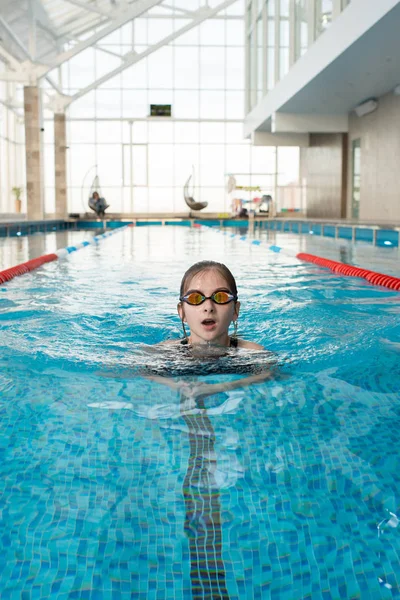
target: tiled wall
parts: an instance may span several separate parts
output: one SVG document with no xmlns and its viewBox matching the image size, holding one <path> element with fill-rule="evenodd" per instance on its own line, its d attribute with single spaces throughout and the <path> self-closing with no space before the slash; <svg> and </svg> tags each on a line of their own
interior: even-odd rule
<svg viewBox="0 0 400 600">
<path fill-rule="evenodd" d="M 301 181 L 306 194 L 307 217 L 316 218 L 339 218 L 344 215 L 344 209 L 346 186 L 346 179 L 343 172 L 346 167 L 345 158 L 347 143 L 345 134 L 310 134 L 310 147 L 301 149 L 300 164 Z"/>
<path fill-rule="evenodd" d="M 376 111 L 363 117 L 359 118 L 352 112 L 349 123 L 349 146 L 348 165 L 349 181 L 347 199 L 347 216 L 351 217 L 351 205 L 352 141 L 361 138 L 361 154 L 360 219 L 365 219 L 391 223 L 400 223 L 400 97 L 391 93 L 379 98 L 379 105 Z"/>
</svg>

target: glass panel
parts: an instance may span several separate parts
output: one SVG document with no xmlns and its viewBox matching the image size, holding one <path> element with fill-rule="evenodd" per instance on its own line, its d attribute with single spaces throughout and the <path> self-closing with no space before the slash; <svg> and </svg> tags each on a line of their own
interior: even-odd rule
<svg viewBox="0 0 400 600">
<path fill-rule="evenodd" d="M 289 70 L 289 48 L 281 48 L 280 51 L 280 79 L 281 79 L 286 75 Z"/>
<path fill-rule="evenodd" d="M 261 98 L 263 94 L 264 57 L 263 42 L 264 44 L 263 35 L 263 22 L 262 17 L 257 20 L 257 101 Z"/>
<path fill-rule="evenodd" d="M 239 173 L 243 173 L 248 174 L 250 171 L 250 146 L 242 144 L 243 145 L 232 145 L 227 145 L 226 152 L 226 172 L 235 174 Z"/>
<path fill-rule="evenodd" d="M 203 143 L 224 143 L 225 133 L 224 123 L 202 122 L 200 125 L 200 141 Z"/>
<path fill-rule="evenodd" d="M 252 171 L 256 173 L 274 173 L 275 169 L 275 153 L 276 151 L 274 147 L 264 147 L 252 146 L 251 149 Z"/>
<path fill-rule="evenodd" d="M 91 91 L 71 104 L 68 112 L 69 118 L 93 118 L 95 111 L 95 92 Z"/>
<path fill-rule="evenodd" d="M 95 54 L 95 75 L 96 79 L 97 79 L 103 76 L 115 69 L 121 65 L 121 61 L 119 58 L 103 52 L 99 50 L 94 50 Z M 77 58 L 79 59 L 79 54 Z"/>
<path fill-rule="evenodd" d="M 225 50 L 221 48 L 212 47 L 214 48 L 201 48 L 200 55 L 200 87 L 202 90 L 209 89 L 211 90 L 216 89 L 223 89 L 225 82 Z"/>
<path fill-rule="evenodd" d="M 97 143 L 121 143 L 122 139 L 121 126 L 121 121 L 97 121 Z"/>
<path fill-rule="evenodd" d="M 224 187 L 205 187 L 200 189 L 199 201 L 207 201 L 215 212 L 225 212 L 227 204 L 227 195 Z"/>
<path fill-rule="evenodd" d="M 275 86 L 275 19 L 274 0 L 269 0 L 267 7 L 268 12 L 267 13 L 267 89 L 270 90 Z"/>
<path fill-rule="evenodd" d="M 157 89 L 158 88 L 171 88 L 171 82 L 173 81 L 172 62 L 172 57 L 173 49 L 169 46 L 165 46 L 149 56 L 148 59 L 148 87 Z"/>
<path fill-rule="evenodd" d="M 133 185 L 136 186 L 148 186 L 148 145 L 138 145 L 132 144 L 132 163 Z"/>
<path fill-rule="evenodd" d="M 237 143 L 243 141 L 243 127 L 242 123 L 225 123 L 226 139 L 226 143 L 230 144 L 231 143 Z M 242 143 L 250 143 L 247 139 Z"/>
<path fill-rule="evenodd" d="M 173 145 L 149 145 L 149 160 L 148 164 L 149 172 L 149 187 L 156 186 L 156 187 L 163 186 L 173 186 Z"/>
<path fill-rule="evenodd" d="M 80 53 L 69 61 L 66 66 L 67 73 L 68 88 L 85 88 L 93 79 L 93 75 L 95 67 L 95 53 L 92 48 L 88 48 Z M 67 81 L 64 78 L 63 81 Z"/>
<path fill-rule="evenodd" d="M 149 206 L 156 207 L 157 212 L 175 212 L 175 197 L 176 199 L 175 190 L 171 187 L 163 187 L 161 188 L 149 188 Z"/>
<path fill-rule="evenodd" d="M 122 116 L 125 118 L 142 118 L 147 117 L 149 109 L 148 95 L 147 91 L 139 90 L 135 91 L 131 90 L 123 90 L 122 95 Z"/>
<path fill-rule="evenodd" d="M 199 118 L 199 92 L 195 91 L 175 91 L 174 95 L 173 114 L 175 118 Z"/>
<path fill-rule="evenodd" d="M 238 119 L 242 120 L 245 114 L 244 97 L 244 92 L 226 91 L 226 119 Z"/>
<path fill-rule="evenodd" d="M 316 17 L 315 21 L 316 25 L 316 38 L 324 31 L 328 28 L 332 20 L 333 4 L 333 0 L 316 0 L 315 8 L 316 12 Z"/>
<path fill-rule="evenodd" d="M 195 177 L 195 189 L 198 184 L 199 165 L 200 155 L 200 146 L 196 144 L 185 144 L 187 145 L 176 146 L 174 156 L 175 160 L 174 169 L 174 184 L 182 189 L 182 195 L 183 193 L 183 187 L 190 174 L 192 174 L 194 167 Z"/>
<path fill-rule="evenodd" d="M 120 186 L 122 181 L 122 146 L 119 144 L 104 144 L 106 145 L 97 144 L 97 170 L 100 180 L 101 186 Z"/>
<path fill-rule="evenodd" d="M 173 43 L 176 46 L 198 46 L 199 40 L 199 27 L 192 29 L 185 33 L 179 36 Z M 185 23 L 185 20 L 179 20 L 179 27 L 183 27 Z M 189 23 L 189 21 L 186 22 Z"/>
<path fill-rule="evenodd" d="M 184 89 L 192 88 L 199 89 L 199 49 L 188 47 L 184 48 L 178 47 L 174 47 L 174 82 L 175 88 L 186 88 Z"/>
<path fill-rule="evenodd" d="M 122 72 L 122 87 L 126 89 L 143 89 L 147 87 L 147 60 L 148 59 L 144 58 L 136 64 L 129 67 Z"/>
<path fill-rule="evenodd" d="M 173 143 L 173 122 L 164 122 L 156 121 L 154 122 L 150 122 L 148 128 L 148 135 L 149 143 Z"/>
<path fill-rule="evenodd" d="M 280 0 L 280 11 L 279 34 L 279 79 L 281 80 L 286 74 L 289 70 L 289 0 Z"/>
<path fill-rule="evenodd" d="M 45 195 L 44 210 L 45 214 L 54 214 L 55 212 L 55 188 L 53 187 L 45 187 Z"/>
<path fill-rule="evenodd" d="M 214 91 L 200 91 L 200 118 L 208 118 L 223 119 L 225 111 L 225 96 L 224 92 Z M 243 118 L 243 112 L 242 115 Z"/>
<path fill-rule="evenodd" d="M 123 146 L 123 185 L 129 187 L 132 185 L 132 179 L 134 186 L 148 186 L 148 148 L 146 144 L 141 145 L 139 144 L 133 144 L 131 145 L 127 144 Z"/>
<path fill-rule="evenodd" d="M 55 186 L 55 171 L 54 167 L 55 155 L 54 144 L 44 144 L 44 185 L 49 188 Z M 48 212 L 53 212 L 49 210 Z"/>
<path fill-rule="evenodd" d="M 243 22 L 240 20 L 226 20 L 226 44 L 229 46 L 244 46 L 244 39 Z"/>
<path fill-rule="evenodd" d="M 174 124 L 175 140 L 175 144 L 184 143 L 186 144 L 191 143 L 199 143 L 199 123 L 183 122 L 177 122 Z M 179 146 L 175 146 L 175 152 L 178 150 Z"/>
<path fill-rule="evenodd" d="M 135 44 L 147 44 L 147 25 L 148 19 L 144 18 L 140 18 L 136 17 L 133 22 L 134 28 L 134 40 Z"/>
<path fill-rule="evenodd" d="M 277 183 L 282 186 L 297 183 L 299 179 L 299 147 L 278 147 L 278 166 Z"/>
<path fill-rule="evenodd" d="M 148 123 L 143 121 L 133 122 L 132 140 L 134 144 L 139 143 L 147 143 L 148 139 Z"/>
<path fill-rule="evenodd" d="M 244 53 L 242 48 L 226 48 L 226 71 L 225 75 L 226 79 L 226 85 L 227 89 L 231 89 L 242 90 L 245 83 L 244 60 Z"/>
<path fill-rule="evenodd" d="M 82 185 L 84 198 L 84 208 L 86 212 L 87 198 L 89 194 L 91 184 L 95 174 L 94 166 L 96 165 L 95 144 L 71 144 L 67 154 L 68 177 L 69 187 L 75 186 L 80 188 Z"/>
<path fill-rule="evenodd" d="M 254 29 L 251 33 L 249 38 L 250 48 L 250 85 L 250 102 L 252 108 L 256 104 L 257 98 L 257 70 L 256 72 L 257 64 L 257 43 L 256 30 Z"/>
<path fill-rule="evenodd" d="M 96 116 L 106 118 L 119 118 L 121 115 L 121 90 L 110 90 L 98 89 L 96 92 Z"/>
<path fill-rule="evenodd" d="M 200 174 L 199 181 L 201 186 L 224 186 L 225 177 L 224 170 L 224 145 L 209 145 L 203 144 L 200 149 Z"/>
<path fill-rule="evenodd" d="M 357 219 L 359 218 L 360 199 L 361 166 L 361 140 L 357 139 L 352 141 L 352 206 L 351 208 L 352 218 Z"/>
<path fill-rule="evenodd" d="M 225 31 L 224 20 L 220 19 L 208 19 L 202 23 L 199 28 L 200 30 L 200 43 L 204 45 L 225 45 Z"/>
<path fill-rule="evenodd" d="M 289 16 L 289 0 L 280 0 L 280 16 L 281 18 L 284 17 L 288 18 Z"/>
<path fill-rule="evenodd" d="M 167 36 L 173 33 L 173 19 L 148 19 L 148 37 L 147 44 L 155 44 L 160 41 Z"/>
</svg>

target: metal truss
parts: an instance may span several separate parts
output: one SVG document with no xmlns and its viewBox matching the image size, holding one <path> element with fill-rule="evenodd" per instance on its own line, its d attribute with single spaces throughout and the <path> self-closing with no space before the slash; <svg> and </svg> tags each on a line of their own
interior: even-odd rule
<svg viewBox="0 0 400 600">
<path fill-rule="evenodd" d="M 98 79 L 90 85 L 68 98 L 64 96 L 64 102 L 66 106 L 77 100 L 91 91 L 104 83 L 124 70 L 128 67 L 139 62 L 139 61 L 153 53 L 162 47 L 170 43 L 182 35 L 218 13 L 233 4 L 237 0 L 226 0 L 214 8 L 207 7 L 203 7 L 192 13 L 192 18 L 191 22 L 182 27 L 172 34 L 167 36 L 157 43 L 149 46 L 146 50 L 140 53 L 132 51 L 122 56 L 122 63 L 120 66 Z"/>
<path fill-rule="evenodd" d="M 214 17 L 238 0 L 225 0 L 213 8 L 209 7 L 207 0 L 201 8 L 194 10 L 171 6 L 168 0 L 142 0 L 120 0 L 117 5 L 115 0 L 98 0 L 94 3 L 83 0 L 28 0 L 28 12 L 25 7 L 23 36 L 20 34 L 21 11 L 15 11 L 15 7 L 19 4 L 19 0 L 1 0 L 5 3 L 10 1 L 14 11 L 10 16 L 5 10 L 0 17 L 0 28 L 4 29 L 18 52 L 18 58 L 0 43 L 0 58 L 8 65 L 8 69 L 0 75 L 0 80 L 17 82 L 27 85 L 37 85 L 40 79 L 45 78 L 57 92 L 53 99 L 54 110 L 58 112 L 127 68 L 153 53 L 209 18 Z M 138 53 L 133 50 L 122 56 L 98 44 L 101 40 L 134 19 L 143 15 L 156 6 L 160 8 L 160 15 L 151 13 L 148 18 L 171 18 L 184 19 L 185 24 L 175 32 L 165 37 L 159 42 L 148 47 L 144 52 Z M 50 76 L 51 72 L 89 47 L 111 54 L 121 60 L 120 65 L 71 97 L 63 94 L 61 88 Z M 70 5 L 72 9 L 65 11 L 65 5 Z M 54 9 L 54 5 L 59 6 L 59 14 Z M 43 50 L 43 39 L 48 45 Z M 66 45 L 70 47 L 65 50 Z"/>
</svg>

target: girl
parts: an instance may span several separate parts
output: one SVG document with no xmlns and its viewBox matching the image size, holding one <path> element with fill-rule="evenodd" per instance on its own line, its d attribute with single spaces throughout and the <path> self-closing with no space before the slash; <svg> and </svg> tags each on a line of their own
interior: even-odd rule
<svg viewBox="0 0 400 600">
<path fill-rule="evenodd" d="M 184 338 L 178 342 L 169 340 L 163 343 L 171 343 L 194 346 L 199 345 L 226 347 L 235 347 L 249 349 L 263 349 L 262 345 L 237 338 L 237 327 L 240 305 L 235 279 L 229 269 L 223 264 L 212 261 L 201 261 L 190 267 L 183 276 L 180 289 L 180 296 L 177 310 L 182 323 Z M 234 331 L 231 337 L 228 332 L 231 322 L 234 326 Z M 186 331 L 185 322 L 190 327 L 190 336 Z"/>
</svg>

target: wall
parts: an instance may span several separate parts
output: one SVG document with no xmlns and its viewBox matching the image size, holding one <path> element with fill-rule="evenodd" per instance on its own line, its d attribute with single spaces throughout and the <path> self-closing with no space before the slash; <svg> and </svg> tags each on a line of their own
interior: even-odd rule
<svg viewBox="0 0 400 600">
<path fill-rule="evenodd" d="M 312 218 L 339 218 L 345 214 L 346 188 L 346 174 L 347 162 L 346 158 L 347 144 L 347 134 L 310 134 L 310 147 L 300 149 L 300 176 L 306 199 L 306 216 Z"/>
<path fill-rule="evenodd" d="M 350 116 L 349 125 L 349 144 L 348 163 L 349 181 L 347 199 L 347 216 L 351 218 L 351 204 L 352 184 L 351 180 L 352 166 L 352 141 L 360 137 L 361 142 L 361 173 L 360 196 L 360 220 L 370 220 L 378 222 L 395 223 L 400 223 L 400 97 L 390 93 L 379 99 L 379 105 L 376 111 L 359 119 L 354 113 Z"/>
</svg>

